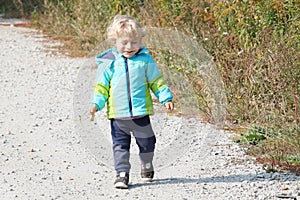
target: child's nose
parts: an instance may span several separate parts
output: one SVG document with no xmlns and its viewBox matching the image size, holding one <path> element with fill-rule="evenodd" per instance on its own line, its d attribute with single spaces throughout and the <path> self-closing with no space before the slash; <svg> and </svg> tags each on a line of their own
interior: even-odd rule
<svg viewBox="0 0 300 200">
<path fill-rule="evenodd" d="M 132 43 L 128 42 L 126 45 L 126 48 L 129 49 L 132 47 Z"/>
</svg>

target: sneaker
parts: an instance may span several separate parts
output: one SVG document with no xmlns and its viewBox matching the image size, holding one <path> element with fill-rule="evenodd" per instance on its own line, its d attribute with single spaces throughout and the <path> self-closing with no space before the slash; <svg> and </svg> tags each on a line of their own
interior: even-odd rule
<svg viewBox="0 0 300 200">
<path fill-rule="evenodd" d="M 149 171 L 151 172 L 142 172 L 141 174 L 141 178 L 143 182 L 152 182 L 154 175 L 154 171 Z"/>
<path fill-rule="evenodd" d="M 129 174 L 126 172 L 119 172 L 121 173 L 117 174 L 116 179 L 114 183 L 114 187 L 120 189 L 127 189 L 128 187 L 129 178 Z"/>
<path fill-rule="evenodd" d="M 154 172 L 152 163 L 145 163 L 147 164 L 142 164 L 141 167 L 141 178 L 143 182 L 152 182 L 154 176 Z"/>
</svg>

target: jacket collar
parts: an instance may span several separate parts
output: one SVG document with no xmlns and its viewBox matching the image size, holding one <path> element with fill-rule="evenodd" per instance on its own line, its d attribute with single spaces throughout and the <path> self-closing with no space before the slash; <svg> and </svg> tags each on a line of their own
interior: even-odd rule
<svg viewBox="0 0 300 200">
<path fill-rule="evenodd" d="M 133 57 L 140 54 L 145 54 L 149 53 L 149 50 L 145 47 L 140 47 L 139 51 L 133 56 L 131 57 Z M 115 56 L 116 59 L 120 58 L 122 55 L 116 48 L 112 48 L 112 51 Z"/>
</svg>

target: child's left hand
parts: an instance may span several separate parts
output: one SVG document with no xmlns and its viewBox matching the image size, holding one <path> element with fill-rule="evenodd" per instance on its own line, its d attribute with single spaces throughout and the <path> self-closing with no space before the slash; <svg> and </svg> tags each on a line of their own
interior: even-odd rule
<svg viewBox="0 0 300 200">
<path fill-rule="evenodd" d="M 169 102 L 165 103 L 165 106 L 168 111 L 172 111 L 174 109 L 174 105 L 173 102 Z"/>
</svg>

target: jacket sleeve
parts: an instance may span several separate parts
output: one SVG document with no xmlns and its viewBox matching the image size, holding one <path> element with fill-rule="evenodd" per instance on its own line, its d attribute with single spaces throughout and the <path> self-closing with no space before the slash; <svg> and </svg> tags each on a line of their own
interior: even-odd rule
<svg viewBox="0 0 300 200">
<path fill-rule="evenodd" d="M 146 74 L 149 86 L 155 95 L 158 99 L 158 101 L 162 104 L 172 101 L 173 97 L 172 93 L 171 93 L 170 89 L 166 84 L 163 75 L 159 70 L 152 57 L 150 55 L 149 58 L 150 56 L 148 64 L 146 67 Z"/>
<path fill-rule="evenodd" d="M 99 111 L 104 108 L 105 104 L 106 103 L 109 96 L 109 90 L 110 76 L 109 67 L 111 63 L 112 62 L 105 62 L 97 60 L 98 70 L 95 83 L 94 85 L 94 89 L 93 98 L 91 104 L 97 105 L 96 106 L 98 110 Z"/>
</svg>

